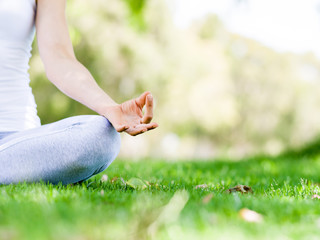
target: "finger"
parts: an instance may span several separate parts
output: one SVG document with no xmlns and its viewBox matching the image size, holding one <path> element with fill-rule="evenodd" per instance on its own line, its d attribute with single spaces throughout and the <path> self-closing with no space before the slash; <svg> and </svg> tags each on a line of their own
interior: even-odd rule
<svg viewBox="0 0 320 240">
<path fill-rule="evenodd" d="M 146 101 L 146 97 L 148 94 L 152 94 L 148 91 L 145 92 L 139 96 L 139 97 L 135 99 L 136 104 L 141 108 L 143 108 L 144 104 L 145 106 Z"/>
<path fill-rule="evenodd" d="M 132 127 L 126 130 L 126 132 L 132 136 L 135 136 L 143 133 L 149 130 L 145 128 L 136 128 Z"/>
<path fill-rule="evenodd" d="M 150 130 L 154 129 L 158 127 L 158 124 L 156 123 L 150 123 L 148 124 L 140 124 L 133 127 L 133 129 L 138 131 L 142 129 L 147 129 L 147 131 Z"/>
<path fill-rule="evenodd" d="M 125 131 L 130 127 L 125 125 L 124 125 L 120 125 L 116 127 L 115 128 L 117 132 L 121 132 Z"/>
<path fill-rule="evenodd" d="M 129 134 L 133 136 L 135 136 L 143 133 L 150 130 L 154 129 L 158 127 L 158 124 L 156 123 L 150 123 L 148 124 L 140 124 L 133 127 L 131 127 L 126 130 L 125 131 Z"/>
<path fill-rule="evenodd" d="M 152 123 L 151 127 L 147 130 L 152 130 L 158 127 L 159 125 L 156 123 Z"/>
<path fill-rule="evenodd" d="M 145 128 L 149 130 L 153 129 L 158 127 L 158 124 L 154 122 L 153 123 L 143 124 L 136 125 L 135 128 L 139 129 L 141 128 Z"/>
<path fill-rule="evenodd" d="M 144 115 L 142 119 L 141 118 L 141 123 L 150 123 L 153 117 L 153 96 L 150 94 L 148 94 L 146 98 L 146 110 Z"/>
</svg>

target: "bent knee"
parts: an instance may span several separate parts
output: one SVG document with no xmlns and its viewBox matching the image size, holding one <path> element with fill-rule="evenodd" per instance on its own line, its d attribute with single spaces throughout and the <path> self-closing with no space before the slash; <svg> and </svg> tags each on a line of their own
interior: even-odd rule
<svg viewBox="0 0 320 240">
<path fill-rule="evenodd" d="M 95 116 L 95 117 L 92 121 L 92 128 L 93 136 L 97 142 L 98 143 L 100 143 L 101 147 L 101 151 L 105 151 L 114 152 L 115 155 L 117 155 L 120 149 L 121 141 L 120 135 L 115 129 L 109 121 L 109 120 L 104 117 L 100 116 Z M 106 146 L 110 146 L 107 149 Z"/>
<path fill-rule="evenodd" d="M 87 150 L 81 158 L 81 162 L 88 167 L 97 169 L 98 172 L 102 171 L 110 165 L 114 160 L 117 156 L 120 150 L 121 145 L 121 141 L 120 134 L 118 133 L 107 119 L 101 116 L 93 116 L 87 123 L 87 133 L 84 137 L 85 145 Z"/>
</svg>

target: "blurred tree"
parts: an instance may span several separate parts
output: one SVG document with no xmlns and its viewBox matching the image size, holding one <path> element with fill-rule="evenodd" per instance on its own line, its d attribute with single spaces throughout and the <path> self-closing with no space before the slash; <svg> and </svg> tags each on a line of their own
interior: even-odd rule
<svg viewBox="0 0 320 240">
<path fill-rule="evenodd" d="M 136 152 L 142 155 L 192 157 L 207 157 L 217 155 L 240 156 L 245 154 L 265 152 L 275 154 L 289 147 L 299 146 L 315 137 L 320 131 L 320 61 L 311 54 L 297 55 L 286 53 L 278 53 L 254 41 L 228 32 L 216 16 L 212 15 L 196 22 L 187 30 L 176 29 L 164 0 L 157 0 L 109 0 L 81 1 L 69 0 L 67 10 L 70 32 L 77 57 L 90 71 L 96 80 L 116 101 L 120 102 L 136 96 L 143 91 L 150 90 L 155 95 L 156 103 L 155 120 L 159 122 L 161 127 L 153 134 L 148 134 L 134 142 L 124 135 L 123 140 L 128 156 L 133 156 Z M 63 95 L 46 79 L 35 42 L 30 71 L 33 87 L 42 124 L 77 114 L 93 114 L 89 109 Z M 141 144 L 142 150 L 134 144 Z"/>
<path fill-rule="evenodd" d="M 145 8 L 146 4 L 146 0 L 122 0 L 128 5 L 130 12 L 130 21 L 132 25 L 136 30 L 141 31 L 145 30 L 146 25 L 143 12 Z"/>
</svg>

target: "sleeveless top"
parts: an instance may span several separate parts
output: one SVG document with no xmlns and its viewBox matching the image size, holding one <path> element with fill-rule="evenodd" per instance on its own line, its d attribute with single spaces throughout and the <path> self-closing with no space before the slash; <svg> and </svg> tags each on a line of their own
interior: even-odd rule
<svg viewBox="0 0 320 240">
<path fill-rule="evenodd" d="M 28 63 L 31 56 L 31 50 L 35 32 L 35 21 L 36 5 L 35 0 L 0 0 L 0 132 L 11 131 L 20 131 L 40 126 L 40 120 L 38 116 L 35 101 L 29 83 L 30 81 L 28 71 L 29 67 Z"/>
</svg>

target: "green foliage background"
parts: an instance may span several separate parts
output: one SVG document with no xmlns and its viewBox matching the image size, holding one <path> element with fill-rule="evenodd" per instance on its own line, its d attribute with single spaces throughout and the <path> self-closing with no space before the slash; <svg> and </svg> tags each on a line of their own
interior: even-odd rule
<svg viewBox="0 0 320 240">
<path fill-rule="evenodd" d="M 151 90 L 156 100 L 155 120 L 161 127 L 152 134 L 148 134 L 132 140 L 127 136 L 123 136 L 122 156 L 139 157 L 147 156 L 179 158 L 205 158 L 216 156 L 240 157 L 247 154 L 260 153 L 277 154 L 286 149 L 300 146 L 317 136 L 320 130 L 320 86 L 318 82 L 320 75 L 320 61 L 311 53 L 300 55 L 288 53 L 279 53 L 252 40 L 228 32 L 216 16 L 212 15 L 195 23 L 187 30 L 178 29 L 174 26 L 170 12 L 165 1 L 157 0 L 109 0 L 81 1 L 69 0 L 67 10 L 70 32 L 77 58 L 87 67 L 101 87 L 118 102 L 137 96 L 145 90 Z M 35 41 L 32 59 L 30 65 L 31 82 L 38 106 L 39 115 L 43 124 L 78 114 L 94 114 L 90 110 L 59 92 L 46 78 Z"/>
</svg>

